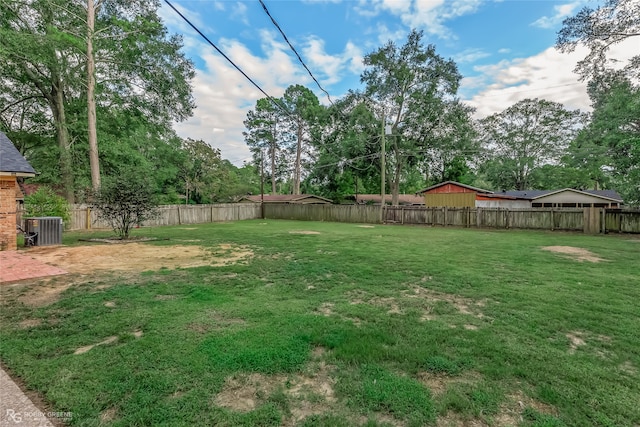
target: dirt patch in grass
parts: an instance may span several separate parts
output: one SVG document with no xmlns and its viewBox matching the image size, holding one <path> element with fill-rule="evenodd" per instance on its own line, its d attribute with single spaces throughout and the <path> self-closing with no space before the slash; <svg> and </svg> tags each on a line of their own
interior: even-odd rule
<svg viewBox="0 0 640 427">
<path fill-rule="evenodd" d="M 312 415 L 325 413 L 331 409 L 336 400 L 333 389 L 335 384 L 332 374 L 335 368 L 322 360 L 325 350 L 316 348 L 313 352 L 311 360 L 300 374 L 288 375 L 281 374 L 267 375 L 257 373 L 249 374 L 237 374 L 227 378 L 221 391 L 212 399 L 216 405 L 230 409 L 237 412 L 250 412 L 268 400 L 270 396 L 277 392 L 283 393 L 287 398 L 290 409 L 290 416 L 283 420 L 283 426 L 296 425 L 302 420 Z"/>
<path fill-rule="evenodd" d="M 113 407 L 111 407 L 101 412 L 100 416 L 100 420 L 102 423 L 106 423 L 114 421 L 118 418 L 118 412 L 117 408 Z"/>
<path fill-rule="evenodd" d="M 155 300 L 162 301 L 174 300 L 178 298 L 177 297 L 176 295 L 171 295 L 159 294 L 154 297 Z"/>
<path fill-rule="evenodd" d="M 451 386 L 455 384 L 468 385 L 472 385 L 480 381 L 482 378 L 479 373 L 472 371 L 465 372 L 461 375 L 453 376 L 440 373 L 434 373 L 427 371 L 417 373 L 417 379 L 428 388 L 429 388 L 432 393 L 437 396 L 442 394 Z"/>
<path fill-rule="evenodd" d="M 75 283 L 66 276 L 58 276 L 60 277 L 46 279 L 42 281 L 36 282 L 39 284 L 29 283 L 25 284 L 27 291 L 20 295 L 18 299 L 26 305 L 34 307 L 40 307 L 48 305 L 58 301 L 62 293 L 74 285 Z"/>
<path fill-rule="evenodd" d="M 239 318 L 233 318 L 212 310 L 204 312 L 196 321 L 188 324 L 186 329 L 202 334 L 212 331 L 218 331 L 234 327 L 246 325 L 246 320 Z"/>
<path fill-rule="evenodd" d="M 360 225 L 356 227 L 363 228 L 375 228 L 375 226 L 369 225 Z"/>
<path fill-rule="evenodd" d="M 583 333 L 579 331 L 572 331 L 572 332 L 565 334 L 570 343 L 569 353 L 574 354 L 579 347 L 587 345 L 585 339 L 584 341 Z"/>
<path fill-rule="evenodd" d="M 85 353 L 89 351 L 95 347 L 101 345 L 105 345 L 113 343 L 119 338 L 116 336 L 111 336 L 98 343 L 86 346 L 80 347 L 75 350 L 74 354 L 77 355 Z"/>
<path fill-rule="evenodd" d="M 322 233 L 316 231 L 300 230 L 296 230 L 294 231 L 289 231 L 289 234 L 294 234 L 311 235 L 317 235 Z"/>
<path fill-rule="evenodd" d="M 452 305 L 460 314 L 470 315 L 479 319 L 484 319 L 485 317 L 481 310 L 487 303 L 486 299 L 477 301 L 472 299 L 434 291 L 419 286 L 415 286 L 410 290 L 401 291 L 401 297 L 386 297 L 370 296 L 364 291 L 352 291 L 347 294 L 351 305 L 360 304 L 368 304 L 388 309 L 386 314 L 404 314 L 406 306 L 409 305 L 407 299 L 420 299 L 424 301 L 423 307 L 424 311 L 419 321 L 431 321 L 436 319 L 437 315 L 431 311 L 435 303 L 440 302 L 445 302 Z M 470 330 L 479 328 L 475 325 L 468 324 L 463 327 Z M 416 304 L 410 304 L 412 307 Z"/>
<path fill-rule="evenodd" d="M 20 328 L 24 329 L 28 329 L 36 327 L 41 325 L 43 320 L 39 319 L 23 319 L 19 324 Z"/>
<path fill-rule="evenodd" d="M 59 247 L 42 247 L 29 250 L 29 255 L 40 261 L 54 265 L 73 273 L 87 273 L 104 270 L 115 271 L 134 271 L 157 270 L 161 268 L 183 268 L 203 266 L 222 266 L 247 260 L 253 256 L 253 252 L 246 247 L 228 244 L 224 244 L 210 250 L 199 246 L 184 245 L 162 246 L 157 246 L 138 243 L 131 243 L 126 245 Z"/>
<path fill-rule="evenodd" d="M 488 416 L 486 420 L 466 417 L 456 412 L 450 411 L 443 415 L 438 417 L 436 427 L 511 427 L 521 425 L 524 421 L 524 414 L 526 409 L 529 408 L 541 414 L 549 415 L 553 416 L 557 415 L 557 410 L 552 406 L 540 402 L 526 395 L 519 390 L 513 394 L 505 396 L 505 401 L 499 406 L 498 411 L 495 415 Z M 436 396 L 441 393 L 432 390 Z"/>
<path fill-rule="evenodd" d="M 595 263 L 600 262 L 605 260 L 597 256 L 588 250 L 583 248 L 574 247 L 568 246 L 547 246 L 540 249 L 560 254 L 565 255 L 570 258 L 580 262 L 586 261 Z"/>
<path fill-rule="evenodd" d="M 500 405 L 498 414 L 494 417 L 494 425 L 502 427 L 518 425 L 524 421 L 523 414 L 526 409 L 530 408 L 541 414 L 549 415 L 553 416 L 557 415 L 557 411 L 555 407 L 540 402 L 526 395 L 520 391 L 506 396 L 506 400 Z"/>
<path fill-rule="evenodd" d="M 337 316 L 341 319 L 350 322 L 359 327 L 361 324 L 361 319 L 346 316 L 339 314 L 334 311 L 334 304 L 332 303 L 325 302 L 315 309 L 313 313 L 317 315 L 321 315 L 327 317 L 333 316 Z"/>
<path fill-rule="evenodd" d="M 638 368 L 637 368 L 629 361 L 625 361 L 624 363 L 620 364 L 618 368 L 626 374 L 628 375 L 635 376 L 638 374 Z"/>
<path fill-rule="evenodd" d="M 435 291 L 419 286 L 415 286 L 412 290 L 404 291 L 403 294 L 408 298 L 418 298 L 424 300 L 427 304 L 427 309 L 423 316 L 424 320 L 433 320 L 434 316 L 430 307 L 433 303 L 441 301 L 451 304 L 461 314 L 469 315 L 481 319 L 486 318 L 480 309 L 488 304 L 486 299 L 476 301 L 472 299 L 452 294 L 448 294 Z"/>
<path fill-rule="evenodd" d="M 484 422 L 480 420 L 474 419 L 470 419 L 462 417 L 461 415 L 451 411 L 449 411 L 443 416 L 438 416 L 436 423 L 436 427 L 486 427 L 489 425 Z M 513 424 L 509 426 L 512 427 L 518 424 Z"/>
</svg>

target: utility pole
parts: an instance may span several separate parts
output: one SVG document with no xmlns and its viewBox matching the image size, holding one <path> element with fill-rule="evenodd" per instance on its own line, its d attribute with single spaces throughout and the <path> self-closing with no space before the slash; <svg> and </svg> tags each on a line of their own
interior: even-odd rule
<svg viewBox="0 0 640 427">
<path fill-rule="evenodd" d="M 386 176 L 385 178 L 386 170 L 386 163 L 385 140 L 385 120 L 384 116 L 382 120 L 381 151 L 381 193 L 380 216 L 380 222 L 384 224 L 384 218 L 385 196 L 385 192 L 386 182 L 385 184 Z"/>
<path fill-rule="evenodd" d="M 261 198 L 261 219 L 264 219 L 264 152 L 265 151 L 261 150 L 261 158 L 260 162 L 261 168 L 261 182 L 260 186 Z"/>
</svg>

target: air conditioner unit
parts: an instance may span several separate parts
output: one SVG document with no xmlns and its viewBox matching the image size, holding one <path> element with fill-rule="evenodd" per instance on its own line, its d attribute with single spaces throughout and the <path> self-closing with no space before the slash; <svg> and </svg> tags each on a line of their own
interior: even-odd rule
<svg viewBox="0 0 640 427">
<path fill-rule="evenodd" d="M 34 217 L 25 219 L 25 231 L 34 236 L 33 241 L 34 246 L 61 245 L 62 243 L 62 238 L 63 222 L 61 217 Z"/>
</svg>

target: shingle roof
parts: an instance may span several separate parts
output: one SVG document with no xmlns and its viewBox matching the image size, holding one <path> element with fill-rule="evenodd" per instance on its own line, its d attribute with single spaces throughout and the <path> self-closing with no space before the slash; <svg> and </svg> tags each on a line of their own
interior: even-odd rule
<svg viewBox="0 0 640 427">
<path fill-rule="evenodd" d="M 258 203 L 262 201 L 266 203 L 300 203 L 306 200 L 318 200 L 316 201 L 330 204 L 332 201 L 328 199 L 318 196 L 306 194 L 300 195 L 268 195 L 266 194 L 262 196 L 260 195 L 250 195 L 242 197 L 239 201 L 246 200 Z"/>
<path fill-rule="evenodd" d="M 0 172 L 18 173 L 25 174 L 36 174 L 36 172 L 33 168 L 20 153 L 6 135 L 2 132 L 0 132 Z"/>
<path fill-rule="evenodd" d="M 446 181 L 431 186 L 423 189 L 417 192 L 416 194 L 421 194 L 433 189 L 446 185 L 450 184 L 461 187 L 480 193 L 493 193 L 492 191 L 479 188 L 468 185 L 453 181 Z"/>
<path fill-rule="evenodd" d="M 507 191 L 497 194 L 502 194 L 522 199 L 532 200 L 546 195 L 563 191 L 568 190 L 576 192 L 587 193 L 592 195 L 611 199 L 622 202 L 623 200 L 621 196 L 614 190 L 578 190 L 566 188 L 567 189 L 545 190 L 533 190 L 511 191 Z"/>
</svg>

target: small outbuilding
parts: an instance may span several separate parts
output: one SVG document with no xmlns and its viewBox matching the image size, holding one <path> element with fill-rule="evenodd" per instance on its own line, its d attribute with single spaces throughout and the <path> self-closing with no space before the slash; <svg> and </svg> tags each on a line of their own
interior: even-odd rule
<svg viewBox="0 0 640 427">
<path fill-rule="evenodd" d="M 32 177 L 36 175 L 36 171 L 32 167 L 3 132 L 0 132 L 0 250 L 17 250 L 17 239 L 16 232 L 18 199 L 22 193 L 19 188 L 17 179 L 20 177 Z"/>
<path fill-rule="evenodd" d="M 452 181 L 447 181 L 426 188 L 417 193 L 423 195 L 425 200 L 425 205 L 428 207 L 475 207 L 475 202 L 477 194 L 490 194 L 491 191 L 478 188 Z"/>
<path fill-rule="evenodd" d="M 416 194 L 423 194 L 426 207 L 449 207 L 456 208 L 463 207 L 521 209 L 542 207 L 547 208 L 582 208 L 586 207 L 607 208 L 620 208 L 623 203 L 621 196 L 613 190 L 579 190 L 568 188 L 556 190 L 532 190 L 495 192 L 451 181 L 447 181 L 424 189 Z"/>
<path fill-rule="evenodd" d="M 557 190 L 536 190 L 514 191 L 506 191 L 502 193 L 503 195 L 516 197 L 520 199 L 529 200 L 530 207 L 577 208 L 589 207 L 604 208 L 620 208 L 624 202 L 622 198 L 615 190 L 579 190 L 568 188 Z"/>
<path fill-rule="evenodd" d="M 278 203 L 301 204 L 332 204 L 333 202 L 329 199 L 318 196 L 306 194 L 300 195 L 269 195 L 266 194 L 262 195 L 250 195 L 244 196 L 237 201 L 241 203 Z"/>
</svg>

